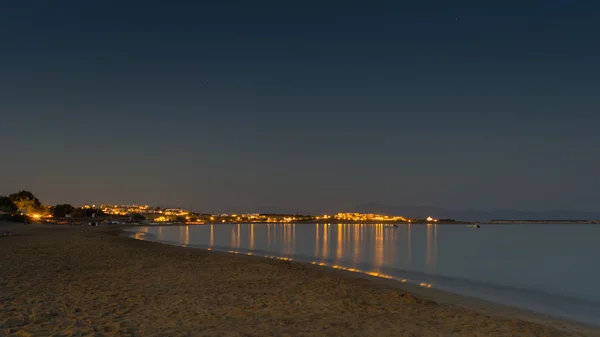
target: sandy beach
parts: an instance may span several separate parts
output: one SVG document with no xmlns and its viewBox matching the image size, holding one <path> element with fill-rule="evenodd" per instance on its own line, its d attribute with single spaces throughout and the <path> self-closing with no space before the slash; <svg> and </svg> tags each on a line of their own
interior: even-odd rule
<svg viewBox="0 0 600 337">
<path fill-rule="evenodd" d="M 394 282 L 352 275 L 348 273 L 302 264 L 177 247 L 136 240 L 121 236 L 118 229 L 108 228 L 40 225 L 0 224 L 0 232 L 11 230 L 17 235 L 0 238 L 0 336 L 437 336 L 600 336 L 598 329 L 559 320 L 534 315 L 428 289 L 411 288 Z"/>
</svg>

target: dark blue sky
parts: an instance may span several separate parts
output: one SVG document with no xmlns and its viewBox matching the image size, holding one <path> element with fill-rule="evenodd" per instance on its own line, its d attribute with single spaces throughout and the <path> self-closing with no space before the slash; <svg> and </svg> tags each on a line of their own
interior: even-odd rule
<svg viewBox="0 0 600 337">
<path fill-rule="evenodd" d="M 266 206 L 313 212 L 349 208 L 366 201 L 400 205 L 432 205 L 462 209 L 569 209 L 600 210 L 600 136 L 598 130 L 600 110 L 600 4 L 596 1 L 302 1 L 74 1 L 1 1 L 0 5 L 0 141 L 2 145 L 0 195 L 23 189 L 33 190 L 44 203 L 146 203 L 190 207 L 199 211 L 230 211 L 261 210 Z"/>
</svg>

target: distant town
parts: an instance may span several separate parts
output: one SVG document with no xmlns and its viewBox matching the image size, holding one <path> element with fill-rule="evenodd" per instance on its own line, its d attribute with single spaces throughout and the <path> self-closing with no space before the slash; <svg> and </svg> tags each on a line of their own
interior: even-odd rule
<svg viewBox="0 0 600 337">
<path fill-rule="evenodd" d="M 452 219 L 438 219 L 428 216 L 420 218 L 409 218 L 398 215 L 388 215 L 369 213 L 341 213 L 317 215 L 299 214 L 245 213 L 201 213 L 178 207 L 162 207 L 138 204 L 127 205 L 109 204 L 75 206 L 68 204 L 58 204 L 54 206 L 43 205 L 30 191 L 20 191 L 8 196 L 0 196 L 0 216 L 17 221 L 43 222 L 63 224 L 77 224 L 81 223 L 108 224 L 134 223 L 153 224 L 192 224 L 215 223 L 234 223 L 275 222 L 279 223 L 316 222 L 327 222 L 334 221 L 339 223 L 346 222 L 377 223 L 387 222 L 394 223 L 421 223 L 458 222 Z"/>
<path fill-rule="evenodd" d="M 102 220 L 107 222 L 116 221 L 125 223 L 130 222 L 136 222 L 150 224 L 166 224 L 177 223 L 192 224 L 215 223 L 255 223 L 272 222 L 281 223 L 327 221 L 346 222 L 398 222 L 411 223 L 440 222 L 430 216 L 422 219 L 416 218 L 407 218 L 400 216 L 392 216 L 377 214 L 349 213 L 338 213 L 330 215 L 283 214 L 263 213 L 220 213 L 216 214 L 208 213 L 200 213 L 181 208 L 164 208 L 138 204 L 126 205 L 100 204 L 102 205 L 83 205 L 78 209 L 74 207 L 71 213 L 47 215 L 42 217 L 38 214 L 32 214 L 35 219 L 52 219 L 64 222 L 68 222 L 78 218 L 91 218 L 98 221 Z M 446 219 L 446 221 L 454 222 L 456 220 Z M 77 218 L 74 214 L 80 214 Z"/>
<path fill-rule="evenodd" d="M 349 213 L 339 213 L 328 215 L 284 214 L 260 213 L 224 213 L 214 214 L 198 213 L 188 210 L 180 208 L 163 208 L 144 205 L 108 205 L 102 204 L 98 209 L 104 214 L 110 216 L 127 216 L 142 215 L 148 222 L 155 223 L 182 222 L 189 223 L 219 222 L 224 223 L 267 222 L 303 222 L 326 221 L 349 222 L 436 222 L 440 221 L 431 217 L 409 219 L 402 216 L 393 216 L 377 214 Z M 83 209 L 95 209 L 95 205 L 84 205 Z"/>
<path fill-rule="evenodd" d="M 0 219 L 24 222 L 31 222 L 65 224 L 142 224 L 155 225 L 178 224 L 231 223 L 305 223 L 322 222 L 351 223 L 407 223 L 422 224 L 427 223 L 450 224 L 459 224 L 472 223 L 472 221 L 463 221 L 452 219 L 438 219 L 431 216 L 415 217 L 407 217 L 400 215 L 388 215 L 372 213 L 340 213 L 318 215 L 300 214 L 248 213 L 201 213 L 178 207 L 162 207 L 139 204 L 125 205 L 112 204 L 84 205 L 78 207 L 68 204 L 58 204 L 54 206 L 43 205 L 30 191 L 21 191 L 7 196 L 0 196 Z M 559 223 L 600 224 L 599 220 L 498 220 L 489 220 L 483 223 L 496 224 L 536 223 L 545 224 Z"/>
</svg>

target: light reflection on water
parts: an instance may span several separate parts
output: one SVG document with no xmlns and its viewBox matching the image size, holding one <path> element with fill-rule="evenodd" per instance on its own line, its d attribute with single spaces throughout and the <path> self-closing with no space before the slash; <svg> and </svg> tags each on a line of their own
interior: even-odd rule
<svg viewBox="0 0 600 337">
<path fill-rule="evenodd" d="M 435 272 L 435 267 L 437 263 L 437 224 L 427 224 L 426 241 L 427 239 L 426 248 L 426 261 L 425 266 L 426 266 L 425 270 L 429 272 Z"/>
<path fill-rule="evenodd" d="M 261 250 L 287 257 L 297 254 L 307 257 L 315 258 L 321 262 L 328 261 L 352 266 L 367 265 L 372 272 L 381 273 L 384 267 L 401 265 L 403 269 L 411 270 L 412 265 L 411 228 L 412 224 L 396 228 L 383 224 L 316 224 L 312 225 L 300 224 L 256 224 L 212 224 L 204 226 L 195 226 L 141 227 L 135 237 L 139 239 L 148 239 L 144 233 L 155 232 L 157 241 L 173 242 L 183 246 L 201 246 L 209 248 L 225 248 L 237 250 Z M 437 224 L 427 224 L 426 229 L 422 271 L 435 273 L 437 261 Z M 300 226 L 300 242 L 297 242 L 297 226 Z M 306 235 L 313 228 L 312 241 Z M 404 252 L 396 251 L 404 246 Z M 312 252 L 306 249 L 312 246 Z"/>
<path fill-rule="evenodd" d="M 147 233 L 149 233 L 149 228 L 147 227 L 141 227 L 134 235 L 134 236 L 136 239 L 143 240 L 147 239 L 146 236 Z"/>
<path fill-rule="evenodd" d="M 410 223 L 406 225 L 407 229 L 407 263 L 406 265 L 410 267 L 412 264 L 412 257 L 411 238 L 411 225 Z"/>
<path fill-rule="evenodd" d="M 600 255 L 596 238 L 600 237 L 600 226 L 556 225 L 549 226 L 529 225 L 504 226 L 500 225 L 483 226 L 479 229 L 435 224 L 419 225 L 414 224 L 400 225 L 396 228 L 383 224 L 224 224 L 138 228 L 134 234 L 137 239 L 158 241 L 185 246 L 200 247 L 273 258 L 292 259 L 354 272 L 360 272 L 373 276 L 411 282 L 426 288 L 433 287 L 484 298 L 506 304 L 522 306 L 514 301 L 536 302 L 529 309 L 542 311 L 548 308 L 560 309 L 563 316 L 584 312 L 588 323 L 600 323 L 600 268 L 596 268 L 596 260 Z M 588 301 L 575 311 L 575 301 Z M 555 298 L 549 301 L 549 296 L 562 296 L 560 301 Z M 487 296 L 495 291 L 495 296 Z"/>
<path fill-rule="evenodd" d="M 359 246 L 360 240 L 361 230 L 360 226 L 353 226 L 353 243 L 352 247 L 353 253 L 353 258 L 352 260 L 355 267 L 358 262 L 359 256 Z"/>
<path fill-rule="evenodd" d="M 343 228 L 341 224 L 338 224 L 337 233 L 336 253 L 336 263 L 337 263 L 341 262 L 343 249 Z"/>
<path fill-rule="evenodd" d="M 254 224 L 250 224 L 249 228 L 250 234 L 249 233 L 250 240 L 249 249 L 252 250 L 254 249 Z"/>
<path fill-rule="evenodd" d="M 319 230 L 320 232 L 319 224 L 316 224 L 315 237 L 315 244 L 314 255 L 316 258 L 319 254 L 319 249 L 320 241 Z"/>
</svg>

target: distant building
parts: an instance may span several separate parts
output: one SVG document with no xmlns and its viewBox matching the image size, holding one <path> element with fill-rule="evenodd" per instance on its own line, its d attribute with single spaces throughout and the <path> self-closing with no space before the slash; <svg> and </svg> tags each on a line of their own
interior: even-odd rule
<svg viewBox="0 0 600 337">
<path fill-rule="evenodd" d="M 166 215 L 180 216 L 184 216 L 189 214 L 189 211 L 185 210 L 184 210 L 181 208 L 168 208 L 163 211 L 163 213 Z"/>
</svg>

